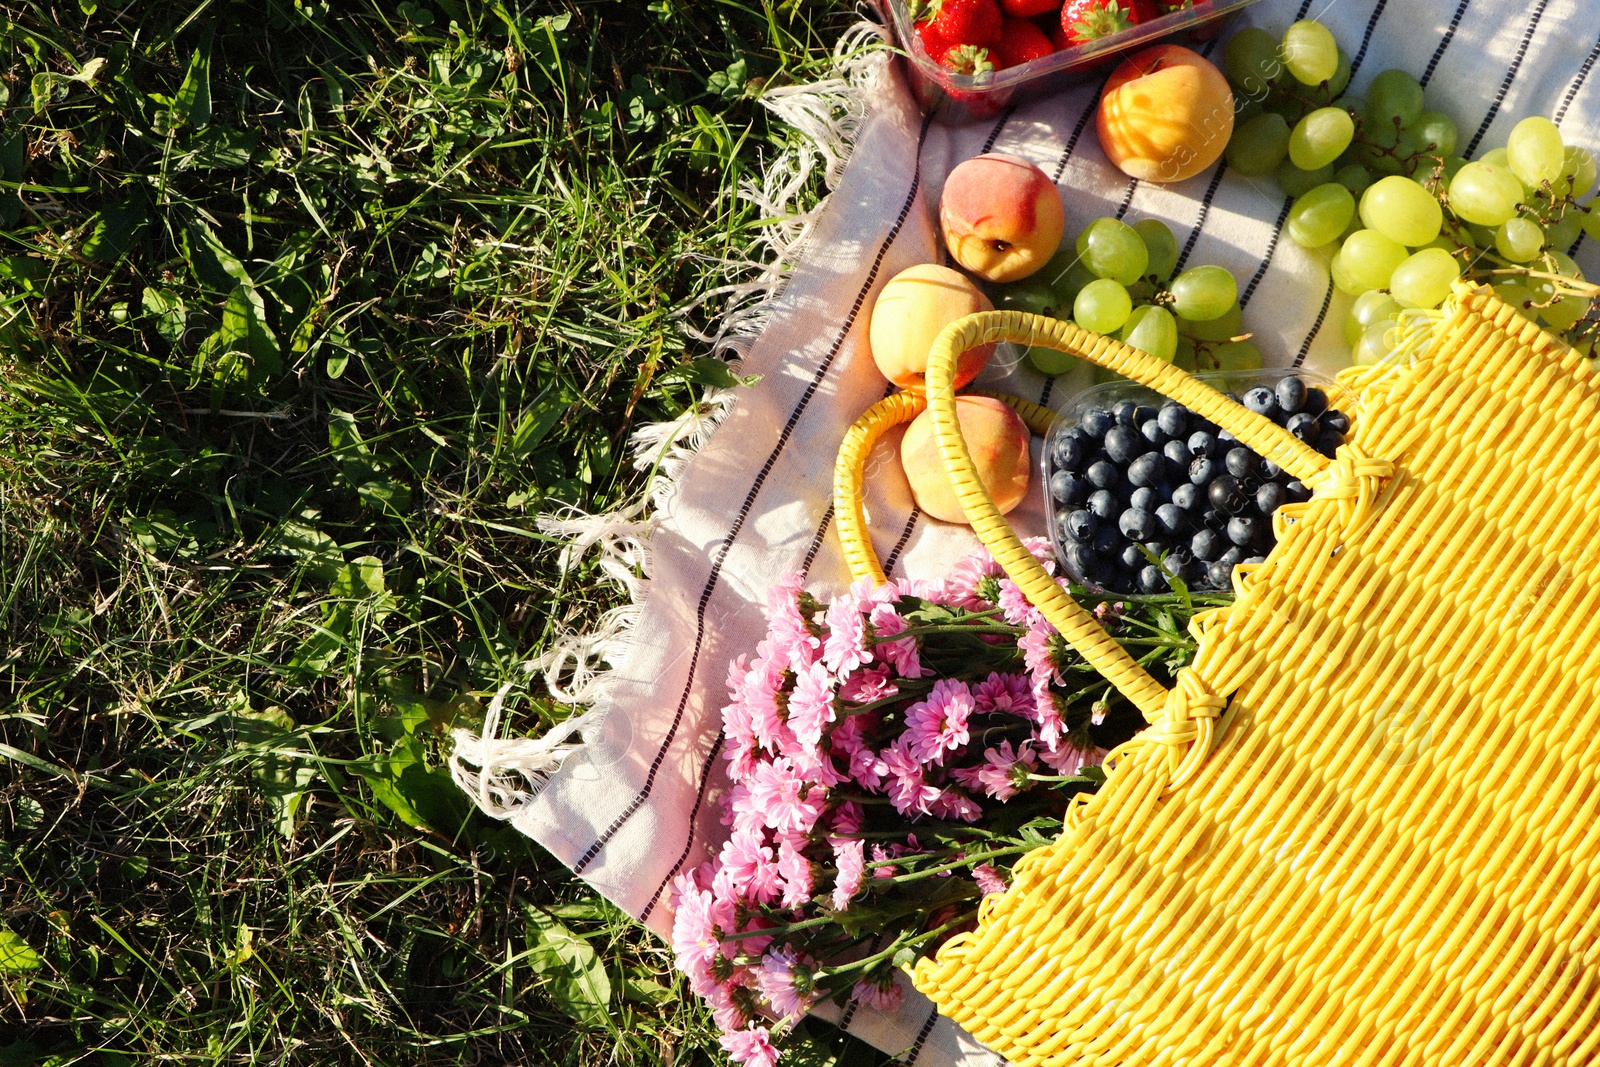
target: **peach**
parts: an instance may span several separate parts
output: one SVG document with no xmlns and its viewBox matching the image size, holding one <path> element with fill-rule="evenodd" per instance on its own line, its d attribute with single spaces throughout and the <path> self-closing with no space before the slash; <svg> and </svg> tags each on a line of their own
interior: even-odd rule
<svg viewBox="0 0 1600 1067">
<path fill-rule="evenodd" d="M 934 341 L 948 324 L 972 313 L 994 310 L 991 301 L 966 276 L 953 269 L 934 264 L 921 264 L 902 271 L 887 283 L 876 299 L 870 318 L 868 339 L 872 355 L 881 372 L 891 381 L 904 389 L 922 390 L 928 357 Z M 958 358 L 954 384 L 957 390 L 971 381 L 985 366 L 996 348 L 991 342 L 968 350 Z"/>
<path fill-rule="evenodd" d="M 1029 429 L 1018 415 L 1001 401 L 981 396 L 957 396 L 956 401 L 958 422 L 980 480 L 1002 515 L 1016 507 L 1025 497 L 1029 485 L 1031 464 Z M 931 411 L 924 411 L 908 427 L 901 441 L 901 461 L 917 504 L 926 514 L 945 522 L 964 523 L 968 522 L 937 447 Z"/>
<path fill-rule="evenodd" d="M 1097 128 L 1101 144 L 1109 160 L 1130 176 L 1148 181 L 1169 182 L 1187 179 L 1209 167 L 1223 152 L 1232 133 L 1234 116 L 1233 96 L 1226 79 L 1212 63 L 1192 50 L 1176 45 L 1160 45 L 1137 53 L 1118 66 L 1104 86 L 1097 113 Z"/>
<path fill-rule="evenodd" d="M 987 281 L 1010 282 L 1038 271 L 1058 250 L 1065 225 L 1064 209 L 1056 187 L 1039 167 L 1023 158 L 992 152 L 964 161 L 948 174 L 941 198 L 940 221 L 945 243 L 955 260 Z"/>
</svg>

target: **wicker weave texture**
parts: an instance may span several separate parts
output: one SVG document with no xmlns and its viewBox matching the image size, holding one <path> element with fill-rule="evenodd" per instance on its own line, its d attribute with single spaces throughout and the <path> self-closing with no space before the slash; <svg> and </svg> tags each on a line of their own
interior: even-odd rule
<svg viewBox="0 0 1600 1067">
<path fill-rule="evenodd" d="M 1459 287 L 1424 354 L 1404 368 L 1376 368 L 1342 378 L 1358 397 L 1354 435 L 1311 502 L 1289 509 L 1267 562 L 1238 575 L 1236 604 L 1197 619 L 1197 671 L 1230 700 L 1208 757 L 1174 789 L 1171 764 L 1155 746 L 1129 748 L 1096 798 L 1073 811 L 1061 839 L 1018 863 L 1010 891 L 985 899 L 979 926 L 915 967 L 914 982 L 941 1010 L 1016 1065 L 1491 1065 L 1600 1063 L 1600 439 L 1600 387 L 1585 364 L 1485 292 Z"/>
</svg>

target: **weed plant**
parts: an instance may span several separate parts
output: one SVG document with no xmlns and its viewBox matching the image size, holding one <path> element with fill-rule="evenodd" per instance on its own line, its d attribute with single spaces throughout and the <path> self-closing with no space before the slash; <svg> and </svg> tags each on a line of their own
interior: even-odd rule
<svg viewBox="0 0 1600 1067">
<path fill-rule="evenodd" d="M 331 3 L 320 0 L 60 0 L 0 3 L 0 909 L 0 1064 L 560 1064 L 721 1062 L 708 1016 L 671 974 L 665 949 L 514 831 L 472 812 L 441 766 L 445 729 L 481 721 L 483 701 L 509 680 L 514 729 L 535 733 L 565 716 L 518 669 L 562 628 L 580 628 L 616 602 L 593 572 L 562 575 L 535 518 L 570 505 L 597 512 L 635 498 L 641 479 L 621 460 L 631 428 L 684 413 L 729 372 L 687 329 L 709 326 L 726 260 L 754 254 L 763 219 L 735 193 L 790 137 L 758 105 L 764 88 L 817 76 L 853 12 L 843 0 L 494 3 L 472 0 Z M 793 1042 L 799 1063 L 879 1062 L 876 1054 L 822 1026 Z"/>
</svg>

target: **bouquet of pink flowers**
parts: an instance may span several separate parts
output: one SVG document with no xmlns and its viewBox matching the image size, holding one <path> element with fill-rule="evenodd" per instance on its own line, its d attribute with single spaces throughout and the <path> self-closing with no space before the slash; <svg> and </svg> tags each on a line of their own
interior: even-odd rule
<svg viewBox="0 0 1600 1067">
<path fill-rule="evenodd" d="M 733 1060 L 762 1067 L 777 1062 L 772 1038 L 823 998 L 889 1009 L 904 995 L 899 970 L 974 922 L 983 895 L 1004 890 L 1012 862 L 1057 835 L 1070 796 L 1097 788 L 1104 748 L 1129 734 L 1137 716 L 1067 645 L 985 551 L 965 558 L 941 581 L 898 581 L 876 588 L 861 582 L 826 606 L 803 591 L 800 575 L 777 583 L 768 597 L 769 631 L 751 660 L 742 655 L 730 666 L 723 746 L 731 786 L 721 801 L 730 836 L 715 858 L 675 878 L 673 942 L 676 964 L 711 1006 Z M 1182 625 L 1197 606 L 1181 593 L 1140 599 L 1137 612 L 1102 600 L 1094 611 L 1123 630 L 1123 643 L 1148 648 L 1143 660 L 1155 670 L 1176 670 L 1193 652 Z M 1054 572 L 1049 545 L 1038 538 L 1027 545 Z"/>
</svg>

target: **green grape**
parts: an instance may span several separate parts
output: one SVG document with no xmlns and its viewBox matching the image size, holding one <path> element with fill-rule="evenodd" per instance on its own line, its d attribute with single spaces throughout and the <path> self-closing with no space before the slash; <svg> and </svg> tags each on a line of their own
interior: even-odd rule
<svg viewBox="0 0 1600 1067">
<path fill-rule="evenodd" d="M 1540 316 L 1548 326 L 1558 332 L 1567 330 L 1583 317 L 1589 305 L 1589 301 L 1577 296 L 1568 296 L 1540 309 Z"/>
<path fill-rule="evenodd" d="M 1393 351 L 1397 340 L 1394 331 L 1394 321 L 1377 321 L 1363 331 L 1352 352 L 1352 363 L 1358 366 L 1367 366 L 1385 361 Z"/>
<path fill-rule="evenodd" d="M 1555 182 L 1561 175 L 1565 162 L 1565 149 L 1559 129 L 1548 119 L 1538 116 L 1532 116 L 1519 122 L 1511 131 L 1506 146 L 1509 164 L 1513 172 L 1528 187 L 1538 189 L 1546 182 Z"/>
<path fill-rule="evenodd" d="M 1070 315 L 1070 306 L 1064 303 L 1054 288 L 1036 274 L 1026 279 L 1004 285 L 994 302 L 997 309 L 1016 311 L 1064 319 Z"/>
<path fill-rule="evenodd" d="M 1458 247 L 1457 242 L 1449 236 L 1442 234 L 1419 248 L 1439 248 L 1454 255 Z"/>
<path fill-rule="evenodd" d="M 1180 369 L 1193 373 L 1198 370 L 1197 361 L 1198 352 L 1195 343 L 1188 338 L 1180 335 L 1176 344 L 1173 364 Z"/>
<path fill-rule="evenodd" d="M 1302 20 L 1291 25 L 1284 33 L 1281 44 L 1284 65 L 1295 79 L 1305 85 L 1316 86 L 1332 79 L 1338 67 L 1338 46 L 1331 32 L 1320 23 L 1310 20 Z"/>
<path fill-rule="evenodd" d="M 1177 263 L 1178 247 L 1175 237 L 1169 227 L 1159 219 L 1147 218 L 1135 223 L 1133 227 L 1145 244 L 1148 257 L 1145 276 L 1164 282 L 1170 277 Z"/>
<path fill-rule="evenodd" d="M 1337 98 L 1347 86 L 1352 75 L 1352 62 L 1350 57 L 1343 48 L 1336 45 L 1337 51 L 1337 64 L 1334 74 L 1328 79 L 1327 93 L 1330 98 Z"/>
<path fill-rule="evenodd" d="M 1503 223 L 1495 232 L 1495 247 L 1500 254 L 1512 262 L 1526 262 L 1535 257 L 1543 247 L 1545 240 L 1545 233 L 1538 224 L 1526 218 L 1512 218 Z"/>
<path fill-rule="evenodd" d="M 1250 341 L 1221 342 L 1211 353 L 1218 370 L 1225 371 L 1260 370 L 1263 365 L 1263 357 L 1258 347 Z"/>
<path fill-rule="evenodd" d="M 1584 196 L 1593 186 L 1597 178 L 1597 166 L 1594 158 L 1586 149 L 1576 146 L 1567 146 L 1564 150 L 1564 163 L 1562 173 L 1563 185 L 1558 190 L 1561 194 L 1576 197 Z"/>
<path fill-rule="evenodd" d="M 1517 207 L 1524 197 L 1521 181 L 1509 170 L 1496 167 L 1484 161 L 1467 162 L 1453 177 L 1449 186 L 1450 203 L 1455 214 L 1467 222 L 1495 228 L 1515 215 Z"/>
<path fill-rule="evenodd" d="M 1041 374 L 1051 377 L 1066 373 L 1078 365 L 1079 361 L 1076 357 L 1047 346 L 1031 345 L 1024 350 L 1024 355 L 1030 365 Z"/>
<path fill-rule="evenodd" d="M 1373 290 L 1373 286 L 1365 284 L 1353 276 L 1345 264 L 1342 246 L 1340 251 L 1334 255 L 1329 264 L 1330 276 L 1335 286 L 1340 292 L 1353 296 L 1359 296 Z"/>
<path fill-rule="evenodd" d="M 1266 112 L 1261 99 L 1247 98 L 1235 98 L 1234 125 L 1235 130 L 1247 122 Z"/>
<path fill-rule="evenodd" d="M 1270 83 L 1282 70 L 1278 41 L 1271 33 L 1258 27 L 1245 27 L 1235 34 L 1225 46 L 1223 66 L 1229 81 L 1255 98 L 1265 93 Z"/>
<path fill-rule="evenodd" d="M 1351 235 L 1342 246 L 1338 257 L 1349 277 L 1362 286 L 1362 290 L 1387 288 L 1393 271 L 1409 257 L 1404 246 L 1376 230 L 1362 229 Z"/>
<path fill-rule="evenodd" d="M 1276 169 L 1286 157 L 1290 135 L 1289 126 L 1282 116 L 1271 112 L 1265 112 L 1236 127 L 1225 151 L 1228 166 L 1240 174 L 1249 177 L 1264 175 Z"/>
<path fill-rule="evenodd" d="M 1454 152 L 1458 142 L 1459 131 L 1455 122 L 1445 113 L 1433 110 L 1425 110 L 1420 115 L 1415 124 L 1407 129 L 1414 133 L 1420 149 L 1431 156 L 1448 157 Z"/>
<path fill-rule="evenodd" d="M 1596 211 L 1592 204 L 1583 214 L 1581 224 L 1583 232 L 1592 240 L 1600 241 L 1600 211 Z"/>
<path fill-rule="evenodd" d="M 1338 238 L 1349 224 L 1355 212 L 1355 201 L 1350 191 L 1343 185 L 1335 181 L 1320 185 L 1310 190 L 1295 201 L 1287 218 L 1287 228 L 1292 239 L 1303 248 L 1318 248 Z"/>
<path fill-rule="evenodd" d="M 1494 292 L 1497 298 L 1530 317 L 1535 314 L 1528 307 L 1535 298 L 1533 291 L 1526 286 L 1513 282 L 1504 282 L 1494 285 Z"/>
<path fill-rule="evenodd" d="M 1451 285 L 1460 275 L 1460 264 L 1449 252 L 1438 248 L 1427 248 L 1413 254 L 1393 270 L 1389 286 L 1392 294 L 1400 306 L 1430 309 L 1437 307 L 1449 294 Z"/>
<path fill-rule="evenodd" d="M 1308 172 L 1331 165 L 1350 144 L 1354 135 L 1354 122 L 1350 115 L 1342 109 L 1329 106 L 1312 111 L 1298 122 L 1289 136 L 1288 153 L 1295 166 Z"/>
<path fill-rule="evenodd" d="M 1366 329 L 1376 323 L 1388 322 L 1402 310 L 1389 293 L 1378 290 L 1372 290 L 1358 296 L 1353 303 L 1345 323 L 1345 337 L 1348 344 L 1355 345 Z"/>
<path fill-rule="evenodd" d="M 1347 111 L 1354 117 L 1363 117 L 1366 109 L 1366 103 L 1364 98 L 1351 95 L 1345 95 L 1335 98 L 1331 105 Z"/>
<path fill-rule="evenodd" d="M 1279 168 L 1276 176 L 1280 187 L 1287 197 L 1297 198 L 1319 185 L 1324 184 L 1332 180 L 1334 169 L 1331 164 L 1316 170 L 1306 171 L 1287 161 Z"/>
<path fill-rule="evenodd" d="M 1124 285 L 1131 285 L 1144 274 L 1148 263 L 1148 254 L 1143 241 L 1131 227 L 1117 219 L 1107 217 L 1094 220 L 1077 237 L 1075 247 L 1088 269 L 1098 277 L 1114 279 Z"/>
<path fill-rule="evenodd" d="M 1340 167 L 1335 171 L 1334 180 L 1344 186 L 1353 194 L 1359 194 L 1365 191 L 1373 181 L 1372 175 L 1364 167 L 1357 163 L 1350 163 Z"/>
<path fill-rule="evenodd" d="M 1135 306 L 1152 302 L 1157 290 L 1154 284 L 1143 277 L 1141 280 L 1127 287 L 1129 295 Z"/>
<path fill-rule="evenodd" d="M 1553 250 L 1547 253 L 1540 269 L 1558 274 L 1571 279 L 1582 280 L 1582 271 L 1570 257 L 1561 251 Z M 1553 300 L 1557 295 L 1557 282 L 1552 279 L 1542 278 L 1529 278 L 1526 283 L 1533 291 L 1535 300 L 1541 304 Z M 1562 300 L 1582 300 L 1577 297 L 1563 297 Z M 1545 320 L 1555 324 L 1547 315 Z"/>
<path fill-rule="evenodd" d="M 1506 147 L 1502 146 L 1490 150 L 1483 155 L 1479 161 L 1503 169 L 1510 169 L 1509 160 L 1509 154 Z"/>
<path fill-rule="evenodd" d="M 1212 342 L 1226 341 L 1242 333 L 1242 309 L 1236 303 L 1218 317 L 1205 321 L 1196 321 L 1178 318 L 1178 328 L 1181 334 L 1197 341 Z"/>
<path fill-rule="evenodd" d="M 1412 179 L 1402 176 L 1388 176 L 1378 181 L 1366 190 L 1360 202 L 1360 214 L 1365 225 L 1404 245 L 1415 247 L 1427 244 L 1439 235 L 1443 217 L 1438 201 L 1429 191 Z"/>
<path fill-rule="evenodd" d="M 1132 347 L 1169 362 L 1174 359 L 1178 338 L 1176 325 L 1171 314 L 1164 308 L 1154 305 L 1145 305 L 1135 310 L 1121 331 L 1121 339 Z"/>
<path fill-rule="evenodd" d="M 1096 333 L 1108 335 L 1120 329 L 1129 319 L 1132 309 L 1132 303 L 1125 288 L 1115 280 L 1102 278 L 1091 282 L 1078 293 L 1073 305 L 1073 317 L 1079 326 Z"/>
<path fill-rule="evenodd" d="M 1219 266 L 1206 265 L 1189 269 L 1180 274 L 1171 284 L 1174 311 L 1180 316 L 1191 321 L 1208 321 L 1218 318 L 1236 304 L 1238 294 L 1236 281 L 1229 271 Z"/>
<path fill-rule="evenodd" d="M 1078 292 L 1096 277 L 1078 257 L 1074 247 L 1069 244 L 1060 251 L 1038 272 L 1038 276 L 1053 288 L 1059 296 L 1064 307 L 1070 308 Z"/>
<path fill-rule="evenodd" d="M 1441 171 L 1441 178 L 1447 188 L 1461 168 L 1465 166 L 1467 162 L 1463 157 L 1455 155 L 1445 157 Z"/>
<path fill-rule="evenodd" d="M 1358 211 L 1354 211 L 1349 222 L 1339 236 L 1338 240 L 1341 244 L 1353 234 L 1365 228 L 1361 221 Z"/>
<path fill-rule="evenodd" d="M 1569 210 L 1560 219 L 1545 228 L 1545 243 L 1553 248 L 1563 250 L 1568 248 L 1577 240 L 1582 228 L 1582 219 L 1576 210 Z"/>
<path fill-rule="evenodd" d="M 1368 87 L 1366 116 L 1369 135 L 1383 129 L 1397 129 L 1415 125 L 1423 109 L 1423 90 L 1419 82 L 1405 70 L 1391 69 L 1379 73 Z"/>
</svg>

